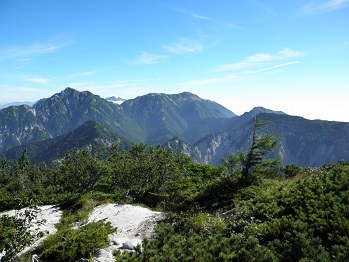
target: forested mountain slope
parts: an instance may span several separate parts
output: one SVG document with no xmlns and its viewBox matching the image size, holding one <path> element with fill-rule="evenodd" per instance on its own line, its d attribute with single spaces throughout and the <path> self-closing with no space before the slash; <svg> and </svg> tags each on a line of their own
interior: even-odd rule
<svg viewBox="0 0 349 262">
<path fill-rule="evenodd" d="M 188 130 L 191 130 L 191 135 L 202 137 L 200 129 L 190 129 L 201 121 L 208 119 L 228 119 L 237 115 L 222 106 L 212 101 L 202 99 L 195 95 L 185 91 L 184 93 L 171 95 L 165 94 L 150 94 L 125 101 L 121 106 L 127 116 L 136 121 L 141 128 L 146 131 L 147 135 L 145 142 L 152 144 L 162 143 L 176 136 L 180 136 Z"/>
<path fill-rule="evenodd" d="M 75 129 L 87 121 L 92 120 L 97 121 L 118 134 L 133 142 L 144 142 L 152 144 L 163 143 L 175 136 L 180 136 L 193 124 L 206 118 L 226 118 L 235 116 L 232 112 L 217 103 L 202 99 L 195 95 L 188 93 L 184 93 L 176 95 L 150 94 L 126 101 L 121 105 L 115 104 L 87 91 L 79 92 L 71 88 L 67 88 L 49 98 L 39 100 L 33 107 L 25 106 L 13 106 L 0 111 L 0 151 L 4 151 L 12 147 L 26 144 L 30 142 L 46 138 L 59 136 Z"/>
<path fill-rule="evenodd" d="M 120 149 L 123 150 L 130 148 L 131 142 L 120 136 L 103 126 L 99 123 L 91 120 L 85 123 L 76 129 L 66 134 L 53 138 L 49 138 L 42 140 L 31 142 L 25 145 L 14 147 L 4 152 L 4 156 L 8 159 L 19 159 L 25 149 L 29 158 L 32 163 L 39 164 L 42 160 L 48 164 L 54 161 L 63 159 L 67 152 L 76 148 L 81 149 L 86 148 L 93 153 L 98 154 L 106 154 L 107 149 L 114 143 L 118 144 Z"/>
</svg>

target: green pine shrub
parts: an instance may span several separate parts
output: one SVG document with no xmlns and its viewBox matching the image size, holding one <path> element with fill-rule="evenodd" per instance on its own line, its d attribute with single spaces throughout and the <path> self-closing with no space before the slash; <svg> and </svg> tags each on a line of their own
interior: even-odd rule
<svg viewBox="0 0 349 262">
<path fill-rule="evenodd" d="M 109 223 L 97 222 L 90 223 L 77 229 L 68 228 L 57 231 L 56 234 L 48 236 L 47 238 L 40 246 L 37 250 L 41 259 L 45 261 L 76 261 L 82 258 L 88 259 L 94 256 L 95 253 L 98 249 L 106 247 L 109 243 L 108 235 L 117 231 Z"/>
</svg>

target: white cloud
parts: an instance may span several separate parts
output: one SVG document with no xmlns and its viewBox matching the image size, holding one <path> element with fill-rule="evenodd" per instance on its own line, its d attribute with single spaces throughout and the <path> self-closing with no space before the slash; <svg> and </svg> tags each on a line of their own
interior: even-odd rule
<svg viewBox="0 0 349 262">
<path fill-rule="evenodd" d="M 249 62 L 255 63 L 264 62 L 268 61 L 273 60 L 273 56 L 269 54 L 258 54 L 251 56 L 247 57 L 246 61 L 247 60 Z"/>
<path fill-rule="evenodd" d="M 26 81 L 35 83 L 40 84 L 48 84 L 50 81 L 50 79 L 44 78 L 28 78 L 24 80 L 26 80 Z"/>
<path fill-rule="evenodd" d="M 258 54 L 251 56 L 247 57 L 247 62 L 260 63 L 267 62 L 275 60 L 280 60 L 290 58 L 298 57 L 300 54 L 300 52 L 292 50 L 288 48 L 284 48 L 276 53 L 277 54 Z"/>
<path fill-rule="evenodd" d="M 155 64 L 159 62 L 160 60 L 164 60 L 164 59 L 168 58 L 168 56 L 162 55 L 158 55 L 152 54 L 145 52 L 141 52 L 139 56 L 130 63 L 133 64 Z"/>
<path fill-rule="evenodd" d="M 239 28 L 241 27 L 237 25 L 232 23 L 228 23 L 222 22 L 218 20 L 211 17 L 210 17 L 186 10 L 185 9 L 171 8 L 173 10 L 183 14 L 191 17 L 198 20 L 201 20 L 212 23 L 219 26 L 224 27 L 231 29 Z"/>
<path fill-rule="evenodd" d="M 300 52 L 292 50 L 293 49 L 286 48 L 281 50 L 278 53 L 279 57 L 278 57 L 279 59 L 292 58 L 300 56 Z"/>
<path fill-rule="evenodd" d="M 278 68 L 291 65 L 296 64 L 300 63 L 298 62 L 300 61 L 294 61 L 285 63 L 277 65 L 276 65 L 269 67 L 256 70 L 252 71 L 245 71 L 244 73 L 250 74 L 253 73 L 257 73 L 267 71 L 269 70 Z"/>
<path fill-rule="evenodd" d="M 329 12 L 348 7 L 349 5 L 349 0 L 327 0 L 325 1 L 313 1 L 305 5 L 301 8 L 301 13 L 304 14 L 317 14 Z"/>
<path fill-rule="evenodd" d="M 177 54 L 194 54 L 201 53 L 204 49 L 203 45 L 200 43 L 187 39 L 181 39 L 177 42 L 168 44 L 163 46 L 164 49 L 172 53 Z"/>
<path fill-rule="evenodd" d="M 29 46 L 19 47 L 14 47 L 7 50 L 7 54 L 12 57 L 20 57 L 34 55 L 50 53 L 55 52 L 67 46 L 66 45 L 66 44 L 43 43 L 45 44 L 34 44 Z"/>
<path fill-rule="evenodd" d="M 242 69 L 251 67 L 255 67 L 262 66 L 268 63 L 275 61 L 279 61 L 286 60 L 292 58 L 298 57 L 300 56 L 300 52 L 287 48 L 283 49 L 281 49 L 281 50 L 274 54 L 263 54 L 263 53 L 250 56 L 246 57 L 245 60 L 238 62 L 229 64 L 225 64 L 218 67 L 213 70 L 215 71 L 229 71 Z"/>
<path fill-rule="evenodd" d="M 42 55 L 56 52 L 72 44 L 72 41 L 65 39 L 60 40 L 49 41 L 42 43 L 34 43 L 30 45 L 22 46 L 13 46 L 4 50 L 0 51 L 0 61 L 15 60 L 15 65 L 17 68 L 21 68 L 31 61 L 34 56 Z"/>
</svg>

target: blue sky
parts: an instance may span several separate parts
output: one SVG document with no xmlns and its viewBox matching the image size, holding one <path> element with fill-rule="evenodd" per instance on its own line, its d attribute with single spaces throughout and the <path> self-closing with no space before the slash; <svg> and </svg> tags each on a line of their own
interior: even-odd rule
<svg viewBox="0 0 349 262">
<path fill-rule="evenodd" d="M 62 0 L 58 1 L 38 0 L 0 0 L 0 104 L 18 101 L 33 101 L 50 96 L 69 86 L 80 91 L 88 90 L 102 97 L 117 96 L 128 99 L 149 93 L 177 93 L 188 91 L 222 104 L 237 114 L 241 114 L 258 105 L 311 119 L 337 120 L 349 122 L 349 0 L 295 0 L 291 1 L 223 0 L 179 0 L 175 1 L 137 0 Z"/>
</svg>

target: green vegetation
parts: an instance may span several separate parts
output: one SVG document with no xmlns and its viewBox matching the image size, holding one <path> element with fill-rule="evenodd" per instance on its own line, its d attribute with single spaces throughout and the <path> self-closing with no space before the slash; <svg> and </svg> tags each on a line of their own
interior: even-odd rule
<svg viewBox="0 0 349 262">
<path fill-rule="evenodd" d="M 155 235 L 134 252 L 115 252 L 115 261 L 349 261 L 349 162 L 340 162 L 327 165 L 320 168 L 306 168 L 293 165 L 282 167 L 269 153 L 278 141 L 272 136 L 260 131 L 261 123 L 257 119 L 250 147 L 246 153 L 233 154 L 219 167 L 194 163 L 186 156 L 158 147 L 150 147 L 143 144 L 135 145 L 126 151 L 120 151 L 117 144 L 111 146 L 106 156 L 96 155 L 87 150 L 77 150 L 69 151 L 60 166 L 49 168 L 44 165 L 31 165 L 25 151 L 17 162 L 10 162 L 3 158 L 0 170 L 0 211 L 16 208 L 15 199 L 21 199 L 28 204 L 30 199 L 37 204 L 60 204 L 64 214 L 59 224 L 57 233 L 51 236 L 35 251 L 43 261 L 75 261 L 81 258 L 90 259 L 96 250 L 108 245 L 108 235 L 116 229 L 105 223 L 90 223 L 78 229 L 73 229 L 74 222 L 85 223 L 89 213 L 96 205 L 110 201 L 145 205 L 166 212 L 167 218 L 157 226 Z M 2 250 L 11 237 L 10 233 L 23 227 L 4 215 L 0 221 L 0 246 Z M 32 236 L 24 233 L 17 235 L 28 243 Z"/>
<path fill-rule="evenodd" d="M 37 250 L 40 254 L 41 259 L 48 261 L 76 261 L 82 258 L 92 258 L 96 251 L 101 248 L 106 247 L 109 243 L 108 235 L 116 231 L 110 225 L 110 223 L 105 224 L 102 222 L 93 222 L 76 229 L 71 229 L 71 228 L 59 230 L 56 234 L 48 236 L 44 242 Z"/>
<path fill-rule="evenodd" d="M 36 238 L 42 236 L 43 232 L 34 232 L 30 227 L 31 222 L 37 217 L 37 211 L 35 207 L 30 207 L 26 209 L 21 211 L 17 211 L 16 216 L 10 216 L 6 215 L 0 216 L 0 254 L 4 255 L 0 257 L 0 261 L 10 261 L 22 250 L 27 246 L 31 244 Z M 16 202 L 19 204 L 18 208 L 20 208 L 20 201 Z M 46 221 L 38 221 L 38 223 L 43 223 Z"/>
</svg>

